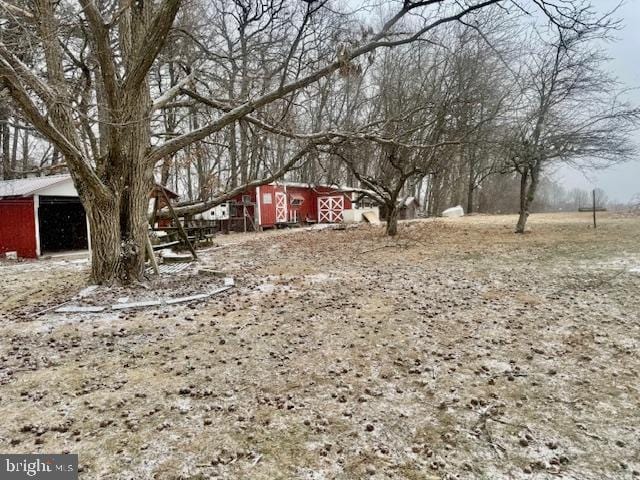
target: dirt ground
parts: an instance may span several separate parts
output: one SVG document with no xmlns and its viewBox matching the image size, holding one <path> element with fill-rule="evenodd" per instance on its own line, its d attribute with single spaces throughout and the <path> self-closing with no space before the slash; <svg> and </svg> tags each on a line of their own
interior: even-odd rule
<svg viewBox="0 0 640 480">
<path fill-rule="evenodd" d="M 97 304 L 198 292 L 221 285 L 221 278 L 198 275 L 195 268 L 149 287 L 87 290 L 87 263 L 81 261 L 0 262 L 0 326 L 0 444 L 4 453 L 78 452 L 83 479 L 547 479 L 640 479 L 640 219 L 602 215 L 594 232 L 588 214 L 532 215 L 529 235 L 515 236 L 513 216 L 473 216 L 460 219 L 414 221 L 402 224 L 396 241 L 385 238 L 380 227 L 361 227 L 338 231 L 287 231 L 222 237 L 218 247 L 202 253 L 200 266 L 218 269 L 235 278 L 236 288 L 200 303 L 135 311 L 82 314 L 39 313 L 62 302 Z"/>
</svg>

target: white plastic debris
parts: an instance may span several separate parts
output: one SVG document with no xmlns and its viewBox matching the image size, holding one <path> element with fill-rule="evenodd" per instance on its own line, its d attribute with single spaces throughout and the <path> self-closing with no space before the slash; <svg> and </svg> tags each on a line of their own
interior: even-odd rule
<svg viewBox="0 0 640 480">
<path fill-rule="evenodd" d="M 18 256 L 17 251 L 8 251 L 5 253 L 6 259 L 11 260 L 17 260 L 18 258 Z"/>
<path fill-rule="evenodd" d="M 173 305 L 207 299 L 208 298 L 231 289 L 235 286 L 235 281 L 231 276 L 224 279 L 225 285 L 216 289 L 210 291 L 183 297 L 165 298 L 159 298 L 151 300 L 147 300 L 125 303 L 128 299 L 128 297 L 119 298 L 117 303 L 110 306 L 110 310 L 114 311 L 138 308 L 143 308 L 160 306 Z M 67 305 L 58 307 L 55 311 L 59 313 L 98 313 L 107 309 L 107 306 L 81 306 Z"/>
<path fill-rule="evenodd" d="M 165 300 L 166 304 L 170 305 L 188 302 L 199 300 L 207 298 L 212 295 L 209 293 L 202 293 L 199 294 L 188 296 L 169 299 Z"/>
<path fill-rule="evenodd" d="M 152 300 L 148 301 L 144 301 L 127 303 L 120 303 L 112 305 L 111 308 L 113 310 L 120 310 L 132 308 L 137 308 L 154 306 L 158 306 L 162 304 L 162 300 Z"/>
<path fill-rule="evenodd" d="M 61 313 L 99 313 L 104 311 L 107 308 L 103 306 L 62 306 L 64 307 L 57 308 L 54 312 Z"/>
<path fill-rule="evenodd" d="M 442 212 L 442 217 L 447 217 L 451 218 L 456 217 L 460 217 L 464 216 L 464 210 L 462 206 L 458 205 L 458 206 L 450 208 L 447 209 Z"/>
</svg>

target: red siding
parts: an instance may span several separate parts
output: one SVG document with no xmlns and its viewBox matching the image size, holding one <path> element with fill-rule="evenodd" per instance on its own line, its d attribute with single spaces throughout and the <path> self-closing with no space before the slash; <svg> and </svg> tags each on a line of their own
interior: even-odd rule
<svg viewBox="0 0 640 480">
<path fill-rule="evenodd" d="M 276 200 L 275 196 L 276 192 L 287 192 L 287 197 L 288 217 L 291 222 L 294 219 L 293 212 L 297 211 L 297 223 L 312 222 L 317 222 L 318 218 L 318 214 L 317 209 L 319 196 L 342 196 L 344 199 L 344 209 L 348 209 L 352 208 L 352 203 L 349 195 L 335 190 L 329 187 L 307 187 L 291 186 L 277 185 L 263 185 L 259 187 L 260 195 L 260 226 L 267 228 L 276 227 Z M 257 188 L 252 188 L 239 195 L 232 199 L 240 203 L 242 200 L 242 195 L 250 195 L 252 203 L 257 203 Z M 297 196 L 302 197 L 303 201 L 302 205 L 296 206 L 291 204 L 292 199 Z M 264 194 L 270 194 L 271 198 L 271 204 L 264 204 Z M 253 214 L 252 209 L 249 209 L 249 215 Z"/>
<path fill-rule="evenodd" d="M 275 191 L 282 191 L 282 188 L 271 185 L 264 185 L 259 187 L 260 193 L 260 225 L 264 227 L 272 227 L 276 225 L 275 208 Z M 264 204 L 264 194 L 270 194 L 271 198 L 271 204 Z"/>
<path fill-rule="evenodd" d="M 35 222 L 33 196 L 27 198 L 5 199 L 0 199 L 0 256 L 9 251 L 17 251 L 19 256 L 25 258 L 37 258 L 36 247 Z"/>
<path fill-rule="evenodd" d="M 298 213 L 297 218 L 297 222 L 317 222 L 318 218 L 317 210 L 318 196 L 344 196 L 344 209 L 348 209 L 352 208 L 352 203 L 349 195 L 342 192 L 338 192 L 330 187 L 306 187 L 290 186 L 276 185 L 264 185 L 260 187 L 261 227 L 272 227 L 276 225 L 275 199 L 275 192 L 287 192 L 287 202 L 289 219 L 293 219 L 292 213 L 295 209 Z M 291 201 L 294 196 L 301 196 L 304 200 L 301 206 L 295 206 L 291 205 Z M 265 192 L 271 194 L 271 204 L 264 204 L 264 196 Z M 255 188 L 253 193 L 255 196 Z"/>
</svg>

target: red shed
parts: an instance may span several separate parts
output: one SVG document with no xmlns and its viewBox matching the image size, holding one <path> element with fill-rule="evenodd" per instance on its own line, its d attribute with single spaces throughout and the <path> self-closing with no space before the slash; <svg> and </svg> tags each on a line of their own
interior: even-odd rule
<svg viewBox="0 0 640 480">
<path fill-rule="evenodd" d="M 342 221 L 343 210 L 352 208 L 351 189 L 330 185 L 317 185 L 289 182 L 276 182 L 251 188 L 234 198 L 230 204 L 230 212 L 231 230 L 242 230 L 246 220 L 256 228 L 273 228 L 286 225 L 318 223 L 338 223 Z"/>
<path fill-rule="evenodd" d="M 89 245 L 89 235 L 85 212 L 69 174 L 4 181 L 0 181 L 0 256 L 9 251 L 16 251 L 19 257 L 35 258 L 44 253 L 68 250 L 87 249 Z"/>
<path fill-rule="evenodd" d="M 88 249 L 90 245 L 89 227 L 84 209 L 70 175 L 64 174 L 4 181 L 0 181 L 0 257 L 10 251 L 16 251 L 19 257 L 28 258 L 36 258 L 44 254 L 72 250 Z M 161 207 L 167 204 L 160 189 L 164 190 L 170 201 L 178 196 L 164 187 L 157 185 L 150 194 L 151 199 L 159 198 Z"/>
</svg>

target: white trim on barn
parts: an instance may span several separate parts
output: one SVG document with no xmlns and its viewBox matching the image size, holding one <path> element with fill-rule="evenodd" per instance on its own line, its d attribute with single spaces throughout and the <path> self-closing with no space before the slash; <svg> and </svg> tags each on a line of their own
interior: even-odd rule
<svg viewBox="0 0 640 480">
<path fill-rule="evenodd" d="M 41 257 L 40 235 L 39 220 L 39 195 L 33 195 L 34 217 L 35 232 L 36 252 L 36 256 Z"/>
<path fill-rule="evenodd" d="M 344 199 L 342 195 L 337 196 L 318 196 L 318 222 L 321 223 L 327 222 L 328 223 L 333 223 L 342 221 L 342 212 L 344 209 Z"/>
<path fill-rule="evenodd" d="M 256 186 L 256 205 L 257 211 L 258 221 L 257 225 L 260 226 L 262 225 L 261 206 L 261 197 L 260 186 Z"/>
<path fill-rule="evenodd" d="M 91 258 L 92 249 L 91 234 L 90 224 L 89 220 L 88 215 L 85 214 L 86 223 L 87 229 L 87 247 L 89 255 L 89 258 Z"/>
<path fill-rule="evenodd" d="M 288 219 L 287 198 L 286 192 L 281 192 L 275 191 L 275 223 L 287 223 Z"/>
</svg>

